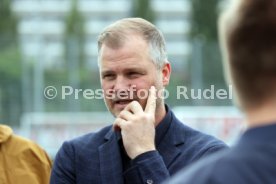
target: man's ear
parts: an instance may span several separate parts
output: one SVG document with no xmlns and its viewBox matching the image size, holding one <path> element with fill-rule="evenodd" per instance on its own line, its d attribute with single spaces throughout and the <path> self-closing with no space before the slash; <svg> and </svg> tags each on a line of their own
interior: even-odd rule
<svg viewBox="0 0 276 184">
<path fill-rule="evenodd" d="M 171 66 L 169 62 L 166 62 L 163 67 L 162 70 L 162 78 L 163 86 L 167 86 L 169 83 L 171 72 Z"/>
</svg>

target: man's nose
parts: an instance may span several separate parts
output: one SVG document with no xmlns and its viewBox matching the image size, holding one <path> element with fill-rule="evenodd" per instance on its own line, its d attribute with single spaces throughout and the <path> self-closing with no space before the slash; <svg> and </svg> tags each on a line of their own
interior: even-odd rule
<svg viewBox="0 0 276 184">
<path fill-rule="evenodd" d="M 129 90 L 131 85 L 129 81 L 129 80 L 122 76 L 118 76 L 115 82 L 113 90 L 117 92 L 121 91 L 125 91 Z"/>
</svg>

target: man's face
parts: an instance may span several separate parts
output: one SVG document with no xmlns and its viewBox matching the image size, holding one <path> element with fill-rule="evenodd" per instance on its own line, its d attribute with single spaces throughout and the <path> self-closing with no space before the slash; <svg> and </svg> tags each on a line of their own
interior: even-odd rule
<svg viewBox="0 0 276 184">
<path fill-rule="evenodd" d="M 105 102 L 107 107 L 112 114 L 116 117 L 130 102 L 134 100 L 138 101 L 143 108 L 144 109 L 146 105 L 147 97 L 145 93 L 151 86 L 155 86 L 157 90 L 163 89 L 163 86 L 167 84 L 163 79 L 164 73 L 161 68 L 159 71 L 151 60 L 149 54 L 148 45 L 145 40 L 143 40 L 141 36 L 137 35 L 131 35 L 126 38 L 124 45 L 119 48 L 113 48 L 106 46 L 108 45 L 103 44 L 101 49 L 99 65 L 100 69 L 101 84 L 105 94 Z M 156 101 L 158 105 L 158 103 L 161 99 Z"/>
</svg>

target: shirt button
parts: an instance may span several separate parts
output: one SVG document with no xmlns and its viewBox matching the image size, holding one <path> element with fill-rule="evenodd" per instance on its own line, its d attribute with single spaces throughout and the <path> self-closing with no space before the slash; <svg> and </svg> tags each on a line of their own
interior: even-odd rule
<svg viewBox="0 0 276 184">
<path fill-rule="evenodd" d="M 153 180 L 149 179 L 145 182 L 148 184 L 153 184 Z"/>
</svg>

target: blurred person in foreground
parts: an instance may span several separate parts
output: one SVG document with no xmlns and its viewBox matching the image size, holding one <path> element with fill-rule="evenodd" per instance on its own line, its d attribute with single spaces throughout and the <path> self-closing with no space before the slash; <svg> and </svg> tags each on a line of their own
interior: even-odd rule
<svg viewBox="0 0 276 184">
<path fill-rule="evenodd" d="M 208 157 L 183 170 L 167 183 L 174 184 L 189 184 L 193 183 L 200 184 L 276 184 L 276 84 L 276 0 L 238 0 L 233 2 L 232 6 L 229 10 L 222 14 L 220 21 L 220 35 L 226 73 L 231 83 L 233 83 L 237 97 L 236 103 L 244 112 L 248 128 L 243 134 L 233 148 Z"/>
<path fill-rule="evenodd" d="M 31 141 L 21 137 L 14 134 L 11 128 L 5 125 L 0 124 L 0 183 L 3 184 L 48 184 L 49 182 L 52 164 L 52 163 L 45 151 L 38 146 L 38 145 Z"/>
<path fill-rule="evenodd" d="M 51 176 L 51 184 L 69 183 L 73 184 L 96 183 L 108 184 L 135 183 L 159 183 L 174 174 L 181 168 L 203 157 L 226 147 L 224 143 L 210 136 L 189 128 L 179 121 L 168 106 L 164 104 L 162 91 L 170 81 L 171 67 L 165 52 L 165 42 L 161 32 L 152 23 L 140 18 L 125 18 L 110 25 L 99 35 L 98 44 L 98 58 L 102 90 L 103 88 L 106 106 L 116 119 L 113 125 L 105 127 L 98 132 L 88 134 L 64 143 L 57 154 Z"/>
</svg>

